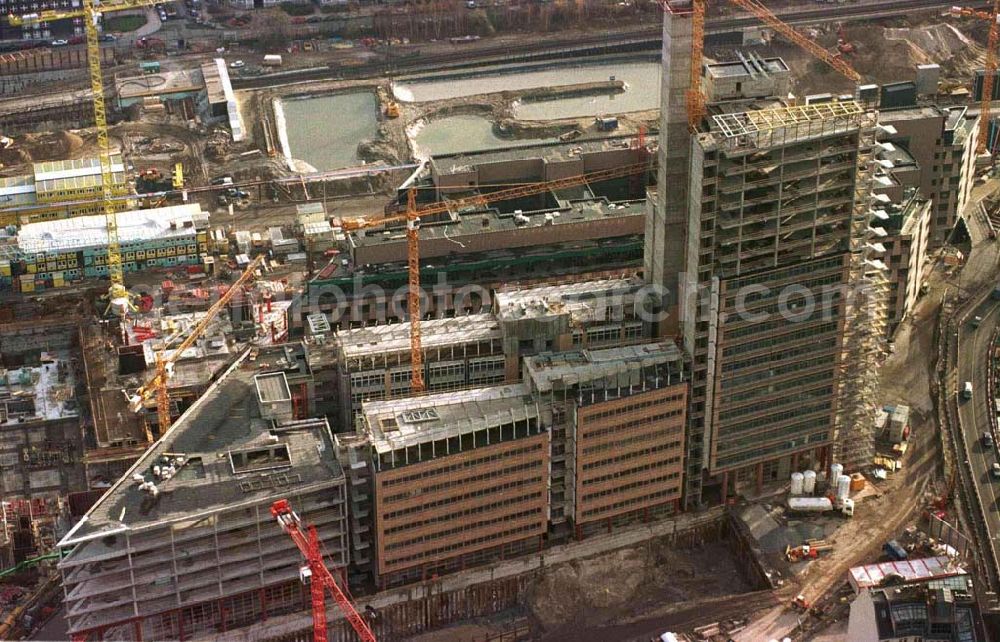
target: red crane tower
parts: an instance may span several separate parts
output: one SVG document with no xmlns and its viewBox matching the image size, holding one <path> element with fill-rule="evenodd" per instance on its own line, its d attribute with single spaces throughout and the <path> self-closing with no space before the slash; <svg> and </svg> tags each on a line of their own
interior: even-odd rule
<svg viewBox="0 0 1000 642">
<path fill-rule="evenodd" d="M 306 565 L 299 570 L 303 580 L 308 579 L 310 583 L 314 632 L 313 636 L 314 642 L 327 642 L 327 629 L 324 588 L 329 590 L 362 642 L 376 642 L 376 638 L 368 625 L 355 608 L 347 594 L 339 587 L 333 576 L 324 564 L 319 537 L 315 525 L 308 525 L 305 533 L 300 518 L 291 508 L 287 499 L 281 499 L 272 504 L 270 511 L 281 527 L 293 540 L 306 560 Z"/>
</svg>

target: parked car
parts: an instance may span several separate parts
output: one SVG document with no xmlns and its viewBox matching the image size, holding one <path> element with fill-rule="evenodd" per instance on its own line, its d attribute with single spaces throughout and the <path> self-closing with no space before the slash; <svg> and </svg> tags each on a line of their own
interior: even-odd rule
<svg viewBox="0 0 1000 642">
<path fill-rule="evenodd" d="M 981 441 L 983 448 L 986 449 L 992 448 L 994 443 L 991 432 L 984 432 L 982 436 Z"/>
<path fill-rule="evenodd" d="M 973 392 L 973 387 L 971 381 L 967 381 L 963 383 L 962 396 L 963 399 L 968 400 L 972 398 Z"/>
<path fill-rule="evenodd" d="M 229 64 L 229 68 L 236 69 L 241 68 L 245 66 L 245 62 L 241 60 L 235 60 Z"/>
<path fill-rule="evenodd" d="M 97 38 L 101 42 L 117 42 L 117 37 L 111 34 L 102 34 Z"/>
<path fill-rule="evenodd" d="M 883 545 L 883 552 L 891 561 L 902 561 L 908 559 L 908 554 L 905 548 L 904 548 L 895 540 L 890 540 Z"/>
<path fill-rule="evenodd" d="M 1000 479 L 1000 463 L 994 462 L 991 468 L 991 472 L 994 479 Z"/>
<path fill-rule="evenodd" d="M 65 39 L 56 39 L 51 42 L 51 46 L 56 47 L 63 46 L 67 46 L 69 43 L 69 41 Z"/>
<path fill-rule="evenodd" d="M 974 316 L 971 322 L 971 326 L 974 328 L 978 328 L 981 324 L 983 320 L 982 316 L 977 315 L 975 316 Z"/>
</svg>

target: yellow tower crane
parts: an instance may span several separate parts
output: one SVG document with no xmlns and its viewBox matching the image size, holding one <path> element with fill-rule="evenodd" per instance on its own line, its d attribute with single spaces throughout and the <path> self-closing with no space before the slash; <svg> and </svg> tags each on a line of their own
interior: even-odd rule
<svg viewBox="0 0 1000 642">
<path fill-rule="evenodd" d="M 248 282 L 253 278 L 258 267 L 262 264 L 264 257 L 260 254 L 230 287 L 207 311 L 205 315 L 180 345 L 172 350 L 170 356 L 165 356 L 165 352 L 170 347 L 170 343 L 163 346 L 156 355 L 156 368 L 154 376 L 129 399 L 132 412 L 139 412 L 144 406 L 145 402 L 155 395 L 160 433 L 162 435 L 171 424 L 170 409 L 168 391 L 169 367 L 180 358 L 183 353 L 194 344 L 217 315 L 242 288 Z M 147 429 L 147 436 L 151 442 L 152 438 Z"/>
<path fill-rule="evenodd" d="M 85 25 L 88 69 L 93 103 L 101 172 L 102 199 L 108 234 L 108 253 L 107 264 L 110 281 L 109 298 L 115 307 L 129 306 L 129 296 L 124 284 L 123 270 L 114 200 L 115 193 L 101 64 L 100 45 L 97 23 L 100 14 L 142 8 L 154 5 L 157 0 L 121 0 L 106 4 L 95 4 L 95 0 L 82 0 L 82 8 L 70 10 L 49 10 L 17 16 L 8 15 L 8 24 L 17 27 L 65 19 L 82 18 Z"/>
</svg>

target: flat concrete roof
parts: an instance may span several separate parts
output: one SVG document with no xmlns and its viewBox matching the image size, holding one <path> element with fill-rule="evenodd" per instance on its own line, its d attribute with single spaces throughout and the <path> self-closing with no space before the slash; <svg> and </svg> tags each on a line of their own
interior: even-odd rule
<svg viewBox="0 0 1000 642">
<path fill-rule="evenodd" d="M 427 348 L 468 343 L 501 338 L 501 333 L 498 323 L 492 314 L 476 314 L 452 318 L 426 320 L 421 323 L 422 348 Z M 345 358 L 354 358 L 377 354 L 386 354 L 398 352 L 410 352 L 410 322 L 403 322 L 337 331 L 335 338 Z"/>
<path fill-rule="evenodd" d="M 750 76 L 762 73 L 753 63 L 759 63 L 766 73 L 776 73 L 789 71 L 787 64 L 779 57 L 763 59 L 754 56 L 744 61 L 740 60 L 712 63 L 705 65 L 708 75 L 719 77 Z"/>
<path fill-rule="evenodd" d="M 944 129 L 947 130 L 953 130 L 964 122 L 968 109 L 968 108 L 964 106 L 948 107 L 947 110 L 947 117 Z"/>
<path fill-rule="evenodd" d="M 884 124 L 905 120 L 913 120 L 938 117 L 947 117 L 948 115 L 943 109 L 935 105 L 924 105 L 921 106 L 890 110 L 884 110 L 880 112 L 880 122 Z"/>
<path fill-rule="evenodd" d="M 481 388 L 393 400 L 364 402 L 362 408 L 365 428 L 376 451 L 382 453 L 418 444 L 431 442 L 512 422 L 538 417 L 538 410 L 527 386 L 522 384 Z"/>
<path fill-rule="evenodd" d="M 92 538 L 86 547 L 74 554 L 75 562 L 118 550 L 102 543 L 100 536 L 126 530 L 134 531 L 160 526 L 168 522 L 193 519 L 205 513 L 248 505 L 257 505 L 269 499 L 328 486 L 343 478 L 343 471 L 334 454 L 332 435 L 325 419 L 300 420 L 272 428 L 272 422 L 260 417 L 254 382 L 257 371 L 251 368 L 246 349 L 234 363 L 167 431 L 90 510 L 60 543 L 63 547 Z M 284 445 L 289 453 L 289 465 L 265 475 L 252 473 L 234 474 L 227 453 L 273 447 Z M 155 480 L 152 469 L 166 458 L 175 459 L 179 456 L 186 460 L 173 477 L 165 481 Z M 140 489 L 135 474 L 155 483 L 159 491 L 156 497 Z"/>
<path fill-rule="evenodd" d="M 224 83 L 217 63 L 213 60 L 202 63 L 201 70 L 204 84 L 206 88 L 208 100 L 209 104 L 218 104 L 227 102 L 227 96 Z M 228 84 L 228 73 L 226 80 Z"/>
<path fill-rule="evenodd" d="M 40 366 L 26 366 L 19 368 L 5 370 L 0 367 L 0 378 L 4 383 L 0 383 L 0 410 L 9 402 L 16 407 L 23 408 L 26 401 L 33 401 L 33 414 L 23 414 L 16 409 L 8 415 L 0 415 L 0 425 L 20 423 L 18 416 L 22 416 L 25 421 L 45 420 L 50 421 L 79 416 L 79 408 L 75 396 L 75 386 L 74 369 L 71 365 L 68 353 L 47 353 L 42 353 L 42 362 Z"/>
<path fill-rule="evenodd" d="M 893 163 L 894 167 L 892 171 L 909 167 L 915 167 L 917 163 L 915 159 L 903 145 L 898 143 L 892 143 L 892 151 L 888 151 L 881 149 L 876 153 L 876 158 L 880 160 L 887 160 Z"/>
<path fill-rule="evenodd" d="M 256 375 L 254 379 L 257 390 L 259 400 L 263 403 L 272 403 L 291 400 L 291 396 L 285 373 L 281 372 Z"/>
<path fill-rule="evenodd" d="M 203 72 L 199 69 L 184 69 L 157 73 L 120 77 L 115 80 L 116 91 L 120 99 L 131 99 L 152 96 L 165 96 L 171 94 L 197 92 L 206 87 Z"/>
<path fill-rule="evenodd" d="M 26 253 L 75 251 L 86 248 L 107 246 L 108 238 L 106 216 L 96 215 L 26 224 L 18 232 L 18 245 L 21 251 Z M 119 243 L 138 243 L 175 237 L 193 236 L 196 232 L 196 222 L 207 218 L 197 203 L 117 213 Z"/>
<path fill-rule="evenodd" d="M 639 277 L 586 281 L 497 292 L 494 301 L 494 307 L 500 320 L 528 318 L 536 318 L 569 312 L 577 320 L 591 320 L 596 313 L 603 314 L 607 304 L 612 303 L 613 297 L 631 295 L 646 285 Z"/>
<path fill-rule="evenodd" d="M 587 190 L 585 194 L 567 194 L 567 198 L 584 200 L 562 201 L 562 194 L 554 193 L 560 202 L 559 207 L 521 213 L 530 221 L 519 222 L 513 213 L 507 215 L 494 208 L 471 211 L 453 212 L 448 220 L 422 222 L 419 230 L 420 240 L 443 239 L 453 239 L 493 232 L 541 227 L 545 225 L 558 226 L 569 225 L 615 217 L 636 216 L 645 216 L 645 201 L 625 201 L 613 203 L 604 198 L 596 198 Z M 348 234 L 353 247 L 366 247 L 405 242 L 406 234 L 403 226 L 387 230 L 369 230 Z"/>
<path fill-rule="evenodd" d="M 588 350 L 554 353 L 545 353 L 526 358 L 525 362 L 528 374 L 537 390 L 544 392 L 552 391 L 554 382 L 565 382 L 580 383 L 597 379 L 603 379 L 647 367 L 670 363 L 683 364 L 683 354 L 673 341 L 662 342 L 598 350 Z M 678 370 L 677 384 L 682 382 L 682 370 Z"/>
<path fill-rule="evenodd" d="M 36 194 L 41 197 L 44 193 L 51 192 L 96 188 L 101 186 L 101 164 L 99 158 L 81 158 L 83 159 L 39 162 L 33 165 Z M 124 167 L 120 153 L 112 153 L 110 160 L 115 184 L 125 183 Z"/>
<path fill-rule="evenodd" d="M 31 176 L 23 175 L 4 178 L 0 178 L 0 208 L 5 207 L 13 207 L 23 205 L 30 205 L 36 203 L 36 190 L 33 177 Z"/>
<path fill-rule="evenodd" d="M 516 160 L 535 159 L 543 159 L 547 161 L 557 161 L 574 159 L 582 154 L 628 148 L 635 139 L 635 135 L 617 135 L 611 137 L 520 146 L 515 148 L 436 156 L 432 158 L 431 163 L 437 173 L 443 175 L 471 170 L 478 165 Z M 654 134 L 646 134 L 647 145 L 654 142 L 658 137 Z"/>
</svg>

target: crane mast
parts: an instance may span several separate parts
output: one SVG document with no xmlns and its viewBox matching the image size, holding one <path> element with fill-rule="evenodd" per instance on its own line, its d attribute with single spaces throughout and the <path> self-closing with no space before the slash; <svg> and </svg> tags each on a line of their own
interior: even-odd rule
<svg viewBox="0 0 1000 642">
<path fill-rule="evenodd" d="M 148 398 L 155 394 L 159 427 L 161 435 L 170 426 L 171 422 L 168 389 L 169 372 L 168 367 L 180 358 L 183 353 L 202 335 L 211 322 L 253 276 L 256 270 L 263 263 L 263 255 L 256 258 L 222 296 L 207 310 L 205 315 L 179 346 L 173 350 L 169 357 L 163 356 L 169 344 L 159 351 L 156 356 L 156 369 L 154 377 L 137 391 L 131 399 L 133 411 L 138 412 Z"/>
<path fill-rule="evenodd" d="M 362 642 L 376 642 L 376 638 L 367 623 L 357 611 L 348 595 L 340 588 L 323 560 L 320 542 L 315 525 L 309 525 L 304 533 L 302 523 L 298 516 L 291 508 L 287 498 L 273 502 L 270 512 L 284 532 L 290 536 L 306 560 L 306 566 L 299 571 L 303 580 L 309 579 L 311 596 L 314 628 L 313 637 L 314 642 L 327 642 L 327 632 L 324 588 L 328 589 Z"/>
<path fill-rule="evenodd" d="M 417 214 L 415 201 L 416 195 L 416 189 L 411 187 L 408 191 L 407 200 L 406 230 L 408 259 L 408 313 L 410 318 L 411 336 L 411 367 L 412 375 L 411 388 L 412 392 L 418 394 L 424 392 L 425 388 L 423 364 L 421 329 L 420 272 L 419 263 L 419 228 L 420 220 Z"/>
<path fill-rule="evenodd" d="M 705 112 L 705 98 L 701 88 L 701 78 L 703 59 L 705 11 L 705 0 L 692 0 L 692 38 L 691 71 L 690 85 L 686 93 L 686 98 L 689 122 L 689 127 L 693 130 L 697 129 Z"/>
<path fill-rule="evenodd" d="M 406 227 L 408 278 L 408 311 L 410 319 L 411 389 L 414 393 L 424 392 L 425 388 L 421 334 L 421 301 L 419 255 L 419 231 L 421 216 L 427 216 L 469 206 L 479 206 L 584 184 L 619 178 L 642 173 L 649 169 L 648 163 L 643 162 L 564 178 L 529 184 L 447 201 L 441 201 L 418 207 L 416 203 L 416 188 L 409 188 L 407 195 L 407 206 L 404 214 L 375 219 L 356 218 L 341 220 L 344 230 L 353 231 L 382 227 L 386 225 L 404 223 Z"/>
<path fill-rule="evenodd" d="M 106 220 L 106 228 L 108 236 L 108 252 L 107 261 L 108 275 L 111 283 L 108 295 L 113 304 L 128 305 L 129 296 L 125 287 L 115 205 L 115 188 L 100 56 L 100 45 L 97 21 L 100 14 L 117 11 L 153 6 L 157 0 L 127 0 L 106 4 L 96 4 L 94 0 L 82 0 L 82 8 L 78 10 L 64 11 L 47 10 L 42 12 L 18 16 L 8 15 L 8 22 L 12 27 L 78 17 L 83 19 L 86 37 L 87 61 L 99 155 L 101 182 L 101 201 Z"/>
<path fill-rule="evenodd" d="M 691 65 L 690 84 L 685 94 L 689 125 L 692 130 L 697 130 L 706 112 L 705 100 L 701 79 L 703 59 L 705 14 L 706 0 L 690 0 L 690 6 L 681 3 L 671 4 L 670 0 L 657 0 L 662 10 L 677 15 L 690 15 L 692 23 Z M 784 22 L 758 0 L 727 0 L 753 15 L 811 55 L 822 61 L 847 78 L 855 82 L 861 81 L 861 76 L 840 55 L 831 53 Z M 993 0 L 999 4 L 1000 0 Z"/>
<path fill-rule="evenodd" d="M 972 17 L 990 21 L 985 56 L 984 73 L 980 103 L 980 124 L 977 139 L 976 153 L 979 157 L 987 152 L 991 116 L 992 96 L 995 83 L 995 77 L 998 68 L 997 49 L 1000 44 L 1000 0 L 993 0 L 991 11 L 989 12 L 968 8 L 954 6 L 949 10 L 953 16 Z"/>
<path fill-rule="evenodd" d="M 107 265 L 111 288 L 109 293 L 112 299 L 128 296 L 125 289 L 117 223 L 117 217 L 114 205 L 114 179 L 110 153 L 110 145 L 100 57 L 100 44 L 96 21 L 98 17 L 93 0 L 83 0 L 83 7 L 86 38 L 88 70 L 91 88 L 101 171 L 102 204 L 105 216 L 108 236 L 108 248 Z"/>
</svg>

